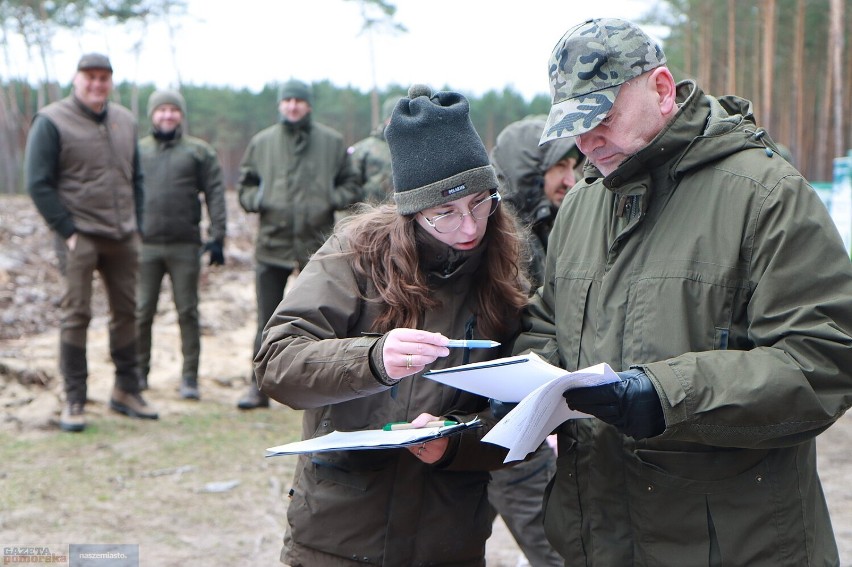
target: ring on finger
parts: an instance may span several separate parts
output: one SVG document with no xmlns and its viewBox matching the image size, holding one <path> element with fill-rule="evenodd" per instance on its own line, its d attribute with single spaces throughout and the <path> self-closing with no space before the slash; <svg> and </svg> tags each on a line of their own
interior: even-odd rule
<svg viewBox="0 0 852 567">
<path fill-rule="evenodd" d="M 407 354 L 406 357 L 406 368 L 411 368 L 413 365 L 412 361 L 413 355 L 411 354 Z"/>
</svg>

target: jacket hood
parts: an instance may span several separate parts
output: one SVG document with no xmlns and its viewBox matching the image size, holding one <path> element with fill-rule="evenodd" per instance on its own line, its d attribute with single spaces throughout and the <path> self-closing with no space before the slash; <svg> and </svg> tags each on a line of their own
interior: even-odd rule
<svg viewBox="0 0 852 567">
<path fill-rule="evenodd" d="M 574 138 L 562 138 L 551 141 L 539 146 L 539 142 L 545 123 L 544 119 L 528 118 L 509 124 L 498 136 L 490 157 L 491 161 L 495 168 L 500 186 L 501 194 L 523 215 L 538 208 L 544 202 L 549 208 L 549 203 L 543 193 L 543 179 L 545 173 L 575 147 Z"/>
</svg>

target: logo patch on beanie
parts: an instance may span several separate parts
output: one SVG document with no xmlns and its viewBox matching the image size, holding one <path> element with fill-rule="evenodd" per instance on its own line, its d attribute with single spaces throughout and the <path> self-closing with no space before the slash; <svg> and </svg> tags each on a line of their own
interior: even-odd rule
<svg viewBox="0 0 852 567">
<path fill-rule="evenodd" d="M 462 184 L 455 187 L 445 190 L 442 192 L 442 196 L 446 197 L 457 193 L 465 190 L 466 188 L 466 184 Z"/>
</svg>

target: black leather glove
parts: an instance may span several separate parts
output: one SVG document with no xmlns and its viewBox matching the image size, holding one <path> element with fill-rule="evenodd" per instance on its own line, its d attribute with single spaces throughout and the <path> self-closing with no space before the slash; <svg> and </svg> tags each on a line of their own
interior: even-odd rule
<svg viewBox="0 0 852 567">
<path fill-rule="evenodd" d="M 489 401 L 493 417 L 498 420 L 502 419 L 512 410 L 519 404 L 499 401 L 495 399 L 489 399 Z"/>
<path fill-rule="evenodd" d="M 209 265 L 225 265 L 225 260 L 223 250 L 223 241 L 219 240 L 211 240 L 206 243 L 202 252 L 210 252 Z"/>
<path fill-rule="evenodd" d="M 638 440 L 659 435 L 665 430 L 665 421 L 660 400 L 652 383 L 645 373 L 639 367 L 618 373 L 620 381 L 602 385 L 568 390 L 563 394 L 568 404 L 572 409 L 592 415 L 616 427 L 624 434 Z"/>
</svg>

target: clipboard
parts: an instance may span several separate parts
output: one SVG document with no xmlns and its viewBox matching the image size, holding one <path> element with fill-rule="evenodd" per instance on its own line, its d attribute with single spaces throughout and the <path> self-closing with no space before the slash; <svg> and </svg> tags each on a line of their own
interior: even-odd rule
<svg viewBox="0 0 852 567">
<path fill-rule="evenodd" d="M 479 417 L 467 422 L 463 422 L 447 426 L 433 427 L 388 431 L 380 429 L 344 432 L 335 431 L 323 436 L 277 446 L 266 449 L 266 457 L 335 451 L 354 450 L 396 449 L 462 433 L 467 430 L 479 427 L 483 425 Z"/>
</svg>

